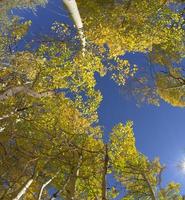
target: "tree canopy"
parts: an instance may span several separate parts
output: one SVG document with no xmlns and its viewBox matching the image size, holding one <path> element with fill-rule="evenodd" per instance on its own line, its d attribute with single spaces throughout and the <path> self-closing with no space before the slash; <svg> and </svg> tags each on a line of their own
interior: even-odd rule
<svg viewBox="0 0 185 200">
<path fill-rule="evenodd" d="M 73 12 L 74 7 L 78 9 L 84 25 L 82 29 L 77 26 L 78 31 L 70 34 L 70 27 L 60 22 L 55 22 L 51 28 L 55 35 L 42 36 L 45 40 L 39 42 L 34 38 L 21 49 L 19 44 L 30 31 L 31 21 L 22 20 L 17 16 L 11 16 L 10 10 L 14 8 L 29 8 L 34 9 L 39 5 L 45 5 L 47 1 L 8 1 L 1 0 L 0 5 L 0 100 L 0 199 L 8 200 L 31 199 L 54 199 L 59 198 L 67 200 L 100 200 L 114 199 L 120 192 L 115 186 L 108 189 L 108 175 L 112 175 L 125 191 L 122 199 L 127 200 L 141 199 L 162 200 L 183 200 L 179 184 L 171 182 L 165 187 L 161 187 L 162 173 L 165 169 L 158 158 L 150 160 L 136 148 L 132 121 L 115 125 L 109 135 L 109 140 L 105 141 L 104 128 L 99 125 L 98 108 L 103 98 L 101 93 L 96 87 L 96 75 L 103 76 L 108 75 L 119 85 L 125 85 L 129 79 L 133 81 L 140 68 L 120 56 L 128 52 L 135 52 L 148 53 L 152 62 L 158 64 L 161 68 L 155 74 L 155 94 L 174 106 L 185 107 L 185 86 L 184 70 L 180 67 L 176 67 L 174 63 L 180 63 L 184 55 L 184 31 L 183 27 L 184 17 L 181 12 L 173 11 L 170 5 L 180 1 L 164 1 L 160 0 L 142 1 L 137 0 L 133 1 L 97 0 L 91 1 L 77 0 L 68 5 L 64 2 L 69 11 Z M 143 95 L 150 98 L 150 103 L 156 100 L 149 91 Z M 69 33 L 72 43 L 64 38 Z M 76 25 L 75 13 L 71 13 Z M 85 39 L 86 43 L 79 43 Z"/>
</svg>

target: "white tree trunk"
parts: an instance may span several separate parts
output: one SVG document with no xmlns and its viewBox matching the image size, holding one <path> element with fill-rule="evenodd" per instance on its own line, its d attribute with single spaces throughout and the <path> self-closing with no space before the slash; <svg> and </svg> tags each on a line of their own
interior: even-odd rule
<svg viewBox="0 0 185 200">
<path fill-rule="evenodd" d="M 76 1 L 77 0 L 63 0 L 63 1 L 71 15 L 74 22 L 78 30 L 79 34 L 82 44 L 82 49 L 83 55 L 85 51 L 86 41 L 83 30 L 83 25 L 79 11 Z"/>
<path fill-rule="evenodd" d="M 25 186 L 23 188 L 13 200 L 18 200 L 25 194 L 27 190 L 30 186 L 32 183 L 34 179 L 32 178 L 30 179 L 29 179 Z"/>
<path fill-rule="evenodd" d="M 24 86 L 15 86 L 15 87 L 7 89 L 6 91 L 1 94 L 0 95 L 0 100 L 4 100 L 8 99 L 8 98 L 16 95 L 17 94 L 22 92 L 23 93 L 28 94 L 26 95 L 31 96 L 37 98 L 52 96 L 52 95 L 56 93 L 53 91 L 48 91 L 40 93 L 34 91 Z"/>
<path fill-rule="evenodd" d="M 0 121 L 8 118 L 15 113 L 12 112 L 8 115 L 4 115 L 0 117 Z"/>
</svg>

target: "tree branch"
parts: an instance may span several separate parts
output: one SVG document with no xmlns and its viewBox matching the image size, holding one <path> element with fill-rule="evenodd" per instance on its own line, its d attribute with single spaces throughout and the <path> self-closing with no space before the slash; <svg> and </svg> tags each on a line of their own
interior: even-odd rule
<svg viewBox="0 0 185 200">
<path fill-rule="evenodd" d="M 56 179 L 56 176 L 57 176 L 59 172 L 57 172 L 56 175 L 49 179 L 48 181 L 43 184 L 40 190 L 38 200 L 41 200 L 42 194 L 45 187 L 51 183 L 49 182 L 52 182 L 55 177 Z"/>
<path fill-rule="evenodd" d="M 53 90 L 39 93 L 32 90 L 24 86 L 16 86 L 11 88 L 10 88 L 5 91 L 1 94 L 0 95 L 0 101 L 8 99 L 10 97 L 14 96 L 19 93 L 24 93 L 28 95 L 29 96 L 36 97 L 34 98 L 39 98 L 53 96 L 55 93 L 55 91 Z"/>
</svg>

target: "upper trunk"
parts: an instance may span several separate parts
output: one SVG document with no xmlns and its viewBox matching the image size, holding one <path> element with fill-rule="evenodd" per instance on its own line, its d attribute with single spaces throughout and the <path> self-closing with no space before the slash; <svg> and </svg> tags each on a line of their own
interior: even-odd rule
<svg viewBox="0 0 185 200">
<path fill-rule="evenodd" d="M 84 55 L 85 50 L 86 42 L 83 30 L 83 25 L 79 11 L 76 1 L 77 0 L 63 0 L 63 1 L 71 15 L 75 25 L 77 28 L 79 33 L 80 39 L 82 43 L 82 51 Z"/>
</svg>

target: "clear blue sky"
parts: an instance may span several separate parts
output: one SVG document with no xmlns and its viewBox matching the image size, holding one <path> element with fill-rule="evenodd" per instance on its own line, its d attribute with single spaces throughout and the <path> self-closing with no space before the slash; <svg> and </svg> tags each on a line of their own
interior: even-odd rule
<svg viewBox="0 0 185 200">
<path fill-rule="evenodd" d="M 160 157 L 162 163 L 166 165 L 166 170 L 163 177 L 163 183 L 165 183 L 173 180 L 182 184 L 183 188 L 185 188 L 185 172 L 180 171 L 177 167 L 178 162 L 185 158 L 185 109 L 179 108 L 175 108 L 163 102 L 162 101 L 160 107 L 149 105 L 142 105 L 139 109 L 133 99 L 126 100 L 120 91 L 120 88 L 112 81 L 107 77 L 103 78 L 98 78 L 97 81 L 98 82 L 97 86 L 101 91 L 103 95 L 103 101 L 99 109 L 100 124 L 104 126 L 105 133 L 108 134 L 116 123 L 123 122 L 130 120 L 134 121 L 134 129 L 137 148 L 143 153 L 151 159 L 155 157 Z M 27 19 L 31 19 L 33 22 L 31 29 L 33 34 L 37 34 L 39 31 L 44 32 L 48 30 L 50 26 L 55 20 L 60 21 L 71 22 L 67 15 L 66 11 L 62 9 L 60 0 L 51 0 L 46 8 L 38 8 L 37 15 L 33 15 L 32 12 L 24 11 L 14 11 Z M 129 57 L 131 58 L 140 66 L 147 66 L 146 59 L 140 54 L 136 54 Z"/>
<path fill-rule="evenodd" d="M 160 157 L 161 162 L 166 165 L 166 170 L 164 174 L 163 183 L 165 183 L 173 180 L 182 184 L 183 188 L 185 188 L 185 174 L 177 168 L 178 163 L 185 157 L 185 109 L 179 108 L 175 108 L 163 102 L 162 101 L 160 107 L 149 105 L 144 104 L 140 107 L 137 107 L 133 99 L 128 100 L 124 97 L 115 83 L 106 77 L 98 80 L 98 87 L 101 91 L 103 95 L 103 101 L 99 109 L 99 113 L 100 123 L 105 126 L 105 132 L 108 134 L 113 126 L 117 123 L 122 122 L 124 123 L 128 120 L 132 120 L 134 123 L 134 131 L 136 139 L 136 145 L 139 150 L 151 159 L 156 157 Z M 138 62 L 140 62 L 142 58 L 138 58 Z"/>
</svg>

